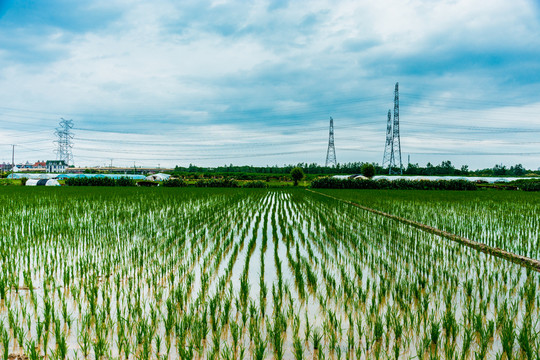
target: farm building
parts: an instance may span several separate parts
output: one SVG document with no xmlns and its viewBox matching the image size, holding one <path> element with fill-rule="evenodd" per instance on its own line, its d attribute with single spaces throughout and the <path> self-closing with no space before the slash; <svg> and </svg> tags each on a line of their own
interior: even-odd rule
<svg viewBox="0 0 540 360">
<path fill-rule="evenodd" d="M 64 160 L 47 160 L 46 163 L 46 171 L 49 172 L 54 172 L 56 173 L 61 172 L 65 172 L 66 170 L 67 165 Z"/>
</svg>

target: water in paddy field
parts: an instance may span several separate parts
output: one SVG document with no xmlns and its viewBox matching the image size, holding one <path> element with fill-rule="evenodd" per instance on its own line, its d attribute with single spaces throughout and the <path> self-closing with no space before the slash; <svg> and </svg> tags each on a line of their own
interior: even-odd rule
<svg viewBox="0 0 540 360">
<path fill-rule="evenodd" d="M 540 217 L 536 216 L 540 199 L 538 194 L 524 192 L 490 191 L 457 192 L 451 191 L 389 191 L 367 190 L 362 191 L 346 190 L 326 190 L 327 194 L 355 202 L 368 207 L 443 230 L 484 244 L 534 259 L 540 259 Z"/>
<path fill-rule="evenodd" d="M 5 294 L 0 302 L 0 317 L 9 353 L 37 353 L 51 357 L 65 349 L 69 358 L 96 358 L 96 352 L 108 357 L 137 358 L 225 358 L 276 358 L 312 358 L 323 354 L 327 358 L 405 358 L 418 356 L 448 358 L 451 354 L 492 358 L 504 351 L 510 326 L 516 331 L 511 350 L 516 357 L 526 352 L 526 334 L 539 332 L 539 274 L 390 220 L 302 190 L 263 190 L 175 189 L 163 192 L 118 192 L 113 200 L 106 196 L 77 194 L 61 203 L 45 193 L 30 199 L 27 194 L 11 195 L 10 211 L 2 210 L 0 237 L 1 265 L 0 285 Z M 538 340 L 530 336 L 531 351 L 537 351 Z M 315 352 L 314 343 L 321 343 Z"/>
</svg>

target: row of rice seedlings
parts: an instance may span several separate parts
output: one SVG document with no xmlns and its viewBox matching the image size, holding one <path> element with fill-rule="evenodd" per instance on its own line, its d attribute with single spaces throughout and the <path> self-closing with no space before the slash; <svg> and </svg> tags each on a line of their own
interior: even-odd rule
<svg viewBox="0 0 540 360">
<path fill-rule="evenodd" d="M 90 301 L 90 306 L 94 305 L 95 308 L 95 302 L 91 296 Z M 106 301 L 110 298 L 106 297 L 103 299 Z M 46 286 L 45 289 L 48 289 Z M 64 309 L 64 313 L 65 315 L 65 311 Z M 49 314 L 48 312 L 45 314 Z M 65 304 L 65 301 L 63 301 L 64 303 Z M 49 277 L 45 278 L 48 279 L 48 278 Z M 88 293 L 88 291 L 85 292 Z M 65 310 L 65 305 L 64 307 Z M 92 312 L 94 312 L 93 310 Z"/>
<path fill-rule="evenodd" d="M 426 282 L 423 277 L 419 277 L 418 280 L 419 280 L 419 284 L 421 289 L 426 287 Z M 483 278 L 484 277 L 480 276 L 479 286 L 481 287 L 480 291 L 484 291 L 481 289 L 485 289 L 484 285 L 482 284 Z M 519 281 L 517 280 L 521 277 L 515 276 L 513 282 L 512 282 L 514 286 L 518 285 Z M 422 306 L 425 309 L 429 309 L 430 303 L 425 301 L 422 302 L 426 305 Z M 496 276 L 494 276 L 490 275 L 490 283 L 494 279 L 496 282 Z M 444 273 L 446 277 L 448 275 L 448 271 L 447 269 L 443 269 L 443 273 Z M 400 244 L 400 241 L 393 241 L 393 245 L 396 244 Z M 516 294 L 512 291 L 511 290 L 509 296 L 513 296 Z M 378 262 L 374 261 L 370 261 L 369 264 L 375 264 Z M 474 311 L 476 310 L 476 305 L 474 308 L 470 307 L 471 310 Z M 456 281 L 454 281 L 456 287 L 459 283 Z M 441 254 L 441 258 L 447 255 L 445 254 Z M 431 276 L 437 276 L 437 272 L 436 272 Z M 488 297 L 487 302 L 491 301 Z M 422 318 L 427 319 L 427 316 Z M 538 280 L 536 278 L 536 284 Z M 398 239 L 392 239 L 395 240 L 400 240 Z M 395 237 L 395 234 L 392 236 Z M 523 285 L 523 283 L 520 284 Z M 523 289 L 523 288 L 524 287 L 520 288 Z M 421 295 L 421 293 L 418 294 Z M 485 301 L 484 304 L 486 304 Z M 539 304 L 535 305 L 538 306 L 538 305 Z M 436 318 L 435 321 L 437 321 Z M 385 239 L 380 239 L 383 240 Z M 384 269 L 387 270 L 389 269 Z M 496 299 L 495 302 L 497 301 Z M 436 328 L 435 326 L 434 329 Z"/>
<path fill-rule="evenodd" d="M 536 193 L 497 191 L 458 192 L 432 191 L 374 191 L 366 190 L 360 191 L 346 190 L 342 191 L 322 190 L 326 193 L 342 198 L 358 202 L 363 205 L 387 212 L 439 228 L 489 245 L 532 258 L 540 259 L 540 218 L 536 215 L 540 194 Z"/>
</svg>

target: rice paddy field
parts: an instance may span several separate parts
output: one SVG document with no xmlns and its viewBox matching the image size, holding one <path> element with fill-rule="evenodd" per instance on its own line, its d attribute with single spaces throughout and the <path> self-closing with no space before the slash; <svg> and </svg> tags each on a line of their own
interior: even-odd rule
<svg viewBox="0 0 540 360">
<path fill-rule="evenodd" d="M 323 193 L 358 203 L 371 208 L 393 214 L 425 224 L 499 248 L 521 255 L 540 260 L 540 194 L 536 193 L 516 191 L 477 191 L 473 192 L 461 191 L 401 191 L 385 190 L 377 191 L 367 190 L 363 191 L 345 190 L 319 190 Z"/>
<path fill-rule="evenodd" d="M 540 278 L 539 273 L 365 210 L 301 189 L 99 188 L 5 188 L 0 194 L 0 358 L 23 354 L 30 359 L 109 359 L 350 359 L 539 359 L 540 339 Z M 536 194 L 486 192 L 343 191 L 324 190 L 329 194 L 418 221 L 479 241 L 538 259 L 538 209 L 540 197 Z"/>
</svg>

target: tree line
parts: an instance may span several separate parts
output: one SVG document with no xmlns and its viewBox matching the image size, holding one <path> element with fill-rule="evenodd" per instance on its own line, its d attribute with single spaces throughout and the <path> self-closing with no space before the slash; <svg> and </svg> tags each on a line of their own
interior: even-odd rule
<svg viewBox="0 0 540 360">
<path fill-rule="evenodd" d="M 302 169 L 309 179 L 311 175 L 362 174 L 362 169 L 366 162 L 349 162 L 330 167 L 322 166 L 315 163 L 302 163 L 280 166 L 252 166 L 248 165 L 240 166 L 230 164 L 216 167 L 201 167 L 191 164 L 187 167 L 176 166 L 172 174 L 190 178 L 206 177 L 214 175 L 228 176 L 247 180 L 253 178 L 262 180 L 267 177 L 284 177 L 289 175 L 292 169 L 298 167 Z M 466 165 L 457 168 L 448 160 L 438 165 L 434 165 L 429 163 L 424 167 L 414 164 L 409 164 L 403 168 L 403 175 L 446 176 L 523 176 L 535 172 L 529 169 L 525 169 L 522 164 L 518 164 L 508 167 L 499 163 L 491 168 L 472 170 Z M 383 167 L 376 163 L 371 163 L 375 171 L 375 175 L 385 175 L 389 173 L 389 169 Z M 253 176 L 248 174 L 258 174 L 259 176 Z M 393 169 L 395 173 L 400 169 Z"/>
</svg>

